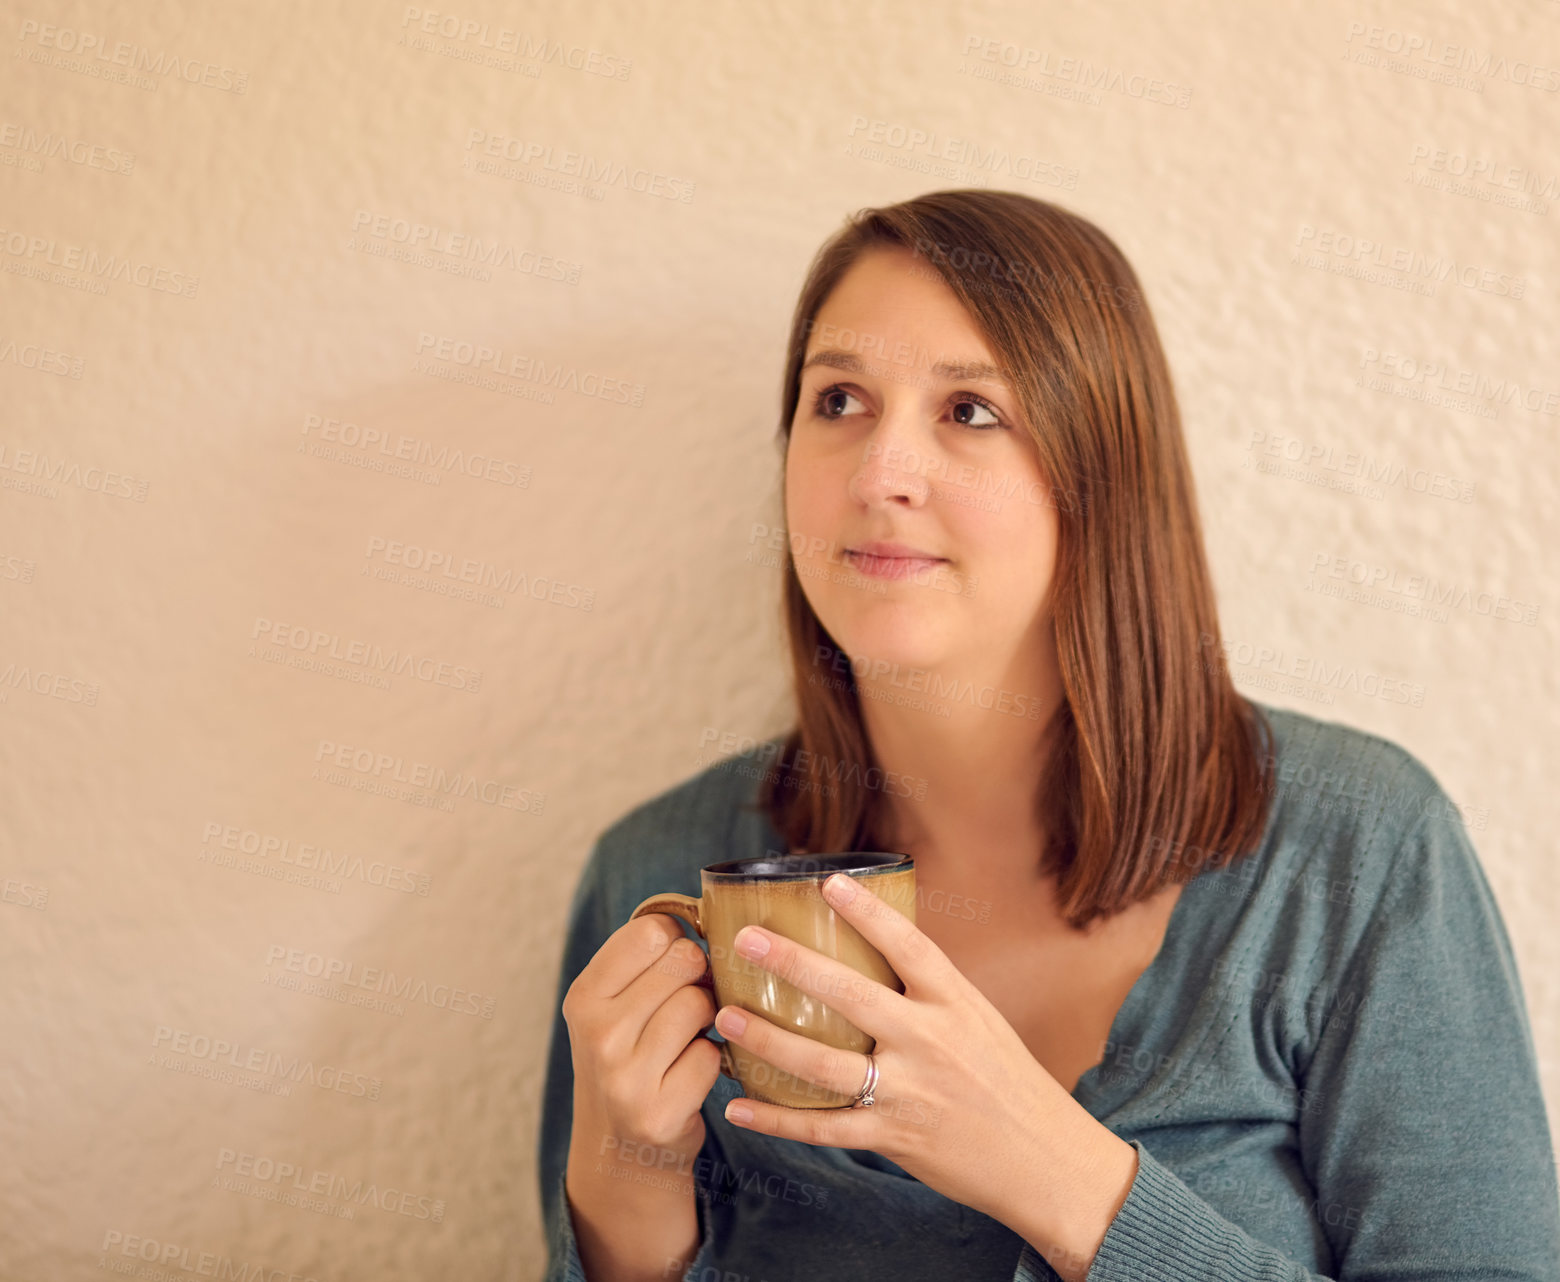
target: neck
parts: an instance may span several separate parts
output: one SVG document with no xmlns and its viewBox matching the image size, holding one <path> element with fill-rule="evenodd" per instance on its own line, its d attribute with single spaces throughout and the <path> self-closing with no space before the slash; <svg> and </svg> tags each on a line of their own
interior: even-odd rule
<svg viewBox="0 0 1560 1282">
<path fill-rule="evenodd" d="M 901 704 L 902 691 L 884 683 L 861 682 L 861 714 L 878 764 L 887 774 L 888 829 L 884 843 L 913 856 L 931 872 L 935 863 L 968 874 L 989 871 L 1038 879 L 1038 858 L 1044 836 L 1043 817 L 1037 813 L 1037 788 L 1048 750 L 1046 730 L 1063 696 L 1054 665 L 1022 682 L 940 673 L 925 701 L 946 706 L 951 714 Z"/>
</svg>

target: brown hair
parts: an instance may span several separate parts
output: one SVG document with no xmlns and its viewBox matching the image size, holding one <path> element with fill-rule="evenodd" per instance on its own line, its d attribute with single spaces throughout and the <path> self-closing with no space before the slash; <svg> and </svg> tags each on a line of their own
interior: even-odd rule
<svg viewBox="0 0 1560 1282">
<path fill-rule="evenodd" d="M 979 326 L 1020 403 L 1053 494 L 1060 495 L 1057 562 L 1051 596 L 1063 698 L 1044 731 L 1051 746 L 1035 796 L 1047 844 L 1037 855 L 1041 869 L 1056 876 L 1062 913 L 1076 928 L 1115 913 L 1167 886 L 1251 852 L 1265 830 L 1269 801 L 1261 766 L 1271 728 L 1259 709 L 1235 691 L 1225 664 L 1194 492 L 1169 368 L 1135 273 L 1115 243 L 1090 221 L 1046 201 L 997 190 L 948 190 L 857 213 L 815 255 L 793 313 L 784 373 L 779 440 L 784 449 L 798 402 L 801 367 L 818 312 L 845 272 L 864 251 L 885 245 L 906 248 L 940 275 Z M 863 724 L 856 684 L 844 657 L 807 602 L 792 556 L 787 554 L 782 604 L 799 712 L 757 801 L 794 851 L 817 852 L 883 848 L 886 795 L 861 775 L 878 768 Z M 1201 862 L 1184 857 L 1187 851 L 1209 852 Z"/>
</svg>

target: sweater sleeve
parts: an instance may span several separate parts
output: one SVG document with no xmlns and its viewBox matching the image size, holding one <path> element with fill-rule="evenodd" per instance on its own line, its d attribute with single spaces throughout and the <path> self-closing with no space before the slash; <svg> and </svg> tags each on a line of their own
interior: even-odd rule
<svg viewBox="0 0 1560 1282">
<path fill-rule="evenodd" d="M 604 882 L 606 836 L 601 837 L 591 852 L 574 894 L 568 916 L 561 969 L 556 990 L 541 1107 L 541 1121 L 537 1149 L 537 1164 L 548 1260 L 543 1282 L 589 1282 L 580 1258 L 565 1187 L 572 1123 L 573 1085 L 572 1050 L 561 1006 L 571 984 L 621 922 L 614 921 Z M 696 1207 L 700 1246 L 687 1276 L 703 1276 L 715 1251 L 707 1191 L 695 1165 Z"/>
<path fill-rule="evenodd" d="M 1318 1102 L 1302 1111 L 1298 1125 L 1299 1154 L 1319 1204 L 1345 1213 L 1323 1217 L 1339 1282 L 1560 1282 L 1560 1197 L 1536 1058 L 1515 960 L 1497 905 L 1465 831 L 1447 802 L 1417 821 L 1397 852 L 1381 899 L 1324 1003 L 1308 1063 L 1299 1065 L 1302 1083 Z M 1219 1214 L 1136 1140 L 1138 1174 L 1088 1273 L 1088 1282 L 1305 1282 L 1321 1278 Z M 1038 1282 L 1055 1276 L 1038 1252 L 1026 1243 L 1014 1282 Z"/>
<path fill-rule="evenodd" d="M 543 1090 L 537 1156 L 541 1200 L 548 1255 L 545 1282 L 588 1282 L 580 1260 L 564 1186 L 572 1124 L 573 1082 L 571 1045 L 561 1006 L 570 986 L 615 928 L 607 920 L 607 907 L 600 883 L 602 844 L 598 839 L 575 889 L 568 916 L 561 968 L 556 991 Z"/>
</svg>

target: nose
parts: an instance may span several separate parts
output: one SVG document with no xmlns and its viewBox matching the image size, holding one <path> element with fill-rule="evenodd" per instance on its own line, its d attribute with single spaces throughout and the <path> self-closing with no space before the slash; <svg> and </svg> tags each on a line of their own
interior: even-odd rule
<svg viewBox="0 0 1560 1282">
<path fill-rule="evenodd" d="M 923 472 L 929 461 L 917 448 L 915 432 L 908 412 L 882 415 L 862 446 L 862 455 L 850 479 L 849 490 L 852 498 L 868 508 L 894 503 L 910 507 L 924 506 L 932 487 Z"/>
</svg>

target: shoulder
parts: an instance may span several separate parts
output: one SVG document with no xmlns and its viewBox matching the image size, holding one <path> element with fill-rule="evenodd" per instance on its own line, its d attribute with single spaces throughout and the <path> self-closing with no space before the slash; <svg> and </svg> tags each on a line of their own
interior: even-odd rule
<svg viewBox="0 0 1560 1282">
<path fill-rule="evenodd" d="M 1342 944 L 1358 937 L 1397 883 L 1423 874 L 1428 860 L 1473 859 L 1459 811 L 1429 767 L 1413 752 L 1387 738 L 1334 721 L 1253 701 L 1273 732 L 1261 765 L 1271 807 L 1263 840 L 1257 852 L 1228 870 L 1254 900 L 1267 903 L 1279 935 L 1297 934 L 1296 946 L 1322 935 Z"/>
<path fill-rule="evenodd" d="M 1212 971 L 1230 982 L 1263 989 L 1251 999 L 1281 1025 L 1277 1044 L 1294 1048 L 1315 1045 L 1325 1015 L 1320 1006 L 1292 995 L 1342 993 L 1350 974 L 1421 947 L 1443 956 L 1464 952 L 1495 958 L 1493 974 L 1510 954 L 1499 912 L 1459 811 L 1429 767 L 1415 753 L 1385 737 L 1322 718 L 1258 703 L 1273 732 L 1263 771 L 1272 806 L 1262 841 L 1255 853 L 1209 873 L 1205 904 L 1228 933 Z"/>
<path fill-rule="evenodd" d="M 669 891 L 697 896 L 700 892 L 699 870 L 707 864 L 764 853 L 772 833 L 757 803 L 760 780 L 776 759 L 783 736 L 775 736 L 742 753 L 726 756 L 638 803 L 604 827 L 597 838 L 581 877 L 581 891 L 602 898 L 609 919 L 620 924 L 638 903 L 652 894 Z"/>
<path fill-rule="evenodd" d="M 1273 729 L 1273 741 L 1263 764 L 1270 789 L 1317 810 L 1324 799 L 1362 803 L 1382 820 L 1399 819 L 1408 813 L 1419 814 L 1425 800 L 1445 794 L 1431 769 L 1402 745 L 1365 730 L 1287 708 L 1276 708 L 1251 700 Z"/>
<path fill-rule="evenodd" d="M 1262 763 L 1266 786 L 1273 799 L 1272 823 L 1279 838 L 1303 836 L 1345 840 L 1351 845 L 1394 843 L 1430 815 L 1456 811 L 1436 776 L 1418 756 L 1390 739 L 1350 726 L 1296 711 L 1257 704 L 1272 729 L 1273 739 Z"/>
</svg>

